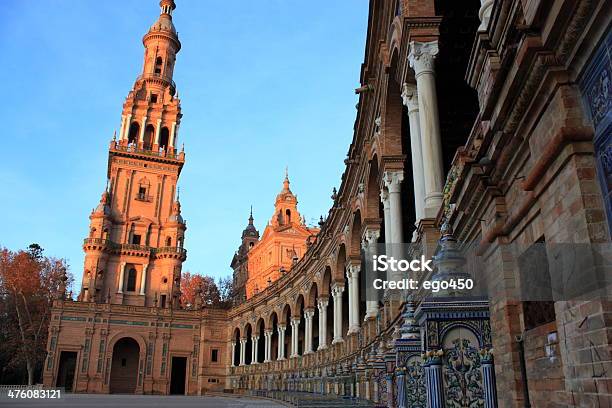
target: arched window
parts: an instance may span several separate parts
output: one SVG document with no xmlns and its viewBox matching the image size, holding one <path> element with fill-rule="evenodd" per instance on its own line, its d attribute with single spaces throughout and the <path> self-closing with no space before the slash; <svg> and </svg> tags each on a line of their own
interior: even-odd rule
<svg viewBox="0 0 612 408">
<path fill-rule="evenodd" d="M 286 218 L 286 222 L 287 224 L 291 223 L 291 211 L 288 209 L 287 208 L 285 212 Z"/>
<path fill-rule="evenodd" d="M 145 177 L 139 181 L 138 190 L 136 197 L 136 200 L 140 201 L 144 201 L 148 202 L 152 201 L 152 198 L 149 193 L 150 193 L 150 184 L 149 180 Z"/>
<path fill-rule="evenodd" d="M 132 291 L 132 292 L 136 290 L 136 276 L 137 274 L 136 269 L 132 268 L 128 271 L 127 284 L 126 291 Z"/>
<path fill-rule="evenodd" d="M 146 126 L 143 141 L 143 148 L 149 151 L 152 147 L 155 131 L 154 126 L 150 124 Z"/>
<path fill-rule="evenodd" d="M 159 146 L 163 148 L 164 150 L 168 150 L 169 142 L 169 131 L 167 127 L 162 127 L 161 131 L 160 132 L 160 137 Z"/>
<path fill-rule="evenodd" d="M 166 245 L 167 247 L 171 247 L 172 245 L 172 239 L 169 235 L 166 239 Z"/>
<path fill-rule="evenodd" d="M 139 124 L 137 122 L 133 122 L 130 126 L 128 137 L 128 143 L 137 143 L 138 141 L 139 134 L 140 128 Z"/>
<path fill-rule="evenodd" d="M 154 72 L 157 74 L 161 74 L 162 70 L 163 60 L 162 58 L 158 56 L 156 59 Z"/>
</svg>

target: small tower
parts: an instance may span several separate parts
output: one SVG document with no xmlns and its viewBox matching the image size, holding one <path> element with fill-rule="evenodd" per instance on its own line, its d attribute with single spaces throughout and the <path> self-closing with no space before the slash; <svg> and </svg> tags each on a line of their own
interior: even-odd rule
<svg viewBox="0 0 612 408">
<path fill-rule="evenodd" d="M 301 225 L 302 218 L 297 209 L 298 202 L 297 197 L 292 192 L 290 188 L 290 183 L 288 175 L 288 169 L 285 173 L 285 178 L 283 182 L 283 187 L 281 191 L 277 196 L 275 202 L 275 212 L 270 222 L 271 225 L 275 227 L 285 227 L 293 225 Z"/>
<path fill-rule="evenodd" d="M 176 86 L 173 80 L 176 55 L 182 47 L 172 20 L 172 12 L 176 7 L 173 0 L 160 0 L 161 13 L 159 17 L 142 39 L 145 50 L 142 73 L 138 77 L 124 104 L 118 145 L 126 149 L 128 145 L 133 149 L 157 152 L 163 155 L 175 156 L 178 143 L 178 128 L 180 124 L 181 114 L 180 102 L 176 93 Z"/>
<path fill-rule="evenodd" d="M 123 105 L 121 128 L 118 137 L 114 136 L 110 144 L 108 162 L 108 186 L 95 210 L 91 214 L 90 232 L 84 242 L 85 262 L 80 300 L 139 306 L 179 307 L 181 266 L 187 255 L 183 247 L 186 224 L 181 215 L 181 208 L 176 186 L 184 163 L 184 151 L 177 151 L 178 129 L 182 115 L 173 77 L 176 57 L 181 45 L 171 17 L 175 6 L 174 0 L 162 0 L 160 16 L 143 37 L 144 53 L 143 70 L 136 80 Z"/>
<path fill-rule="evenodd" d="M 230 265 L 234 271 L 233 274 L 234 300 L 239 301 L 246 299 L 246 282 L 248 278 L 248 253 L 257 243 L 259 241 L 260 235 L 254 224 L 252 208 L 251 209 L 246 228 L 243 230 L 241 238 L 241 244 L 234 256 Z"/>
</svg>

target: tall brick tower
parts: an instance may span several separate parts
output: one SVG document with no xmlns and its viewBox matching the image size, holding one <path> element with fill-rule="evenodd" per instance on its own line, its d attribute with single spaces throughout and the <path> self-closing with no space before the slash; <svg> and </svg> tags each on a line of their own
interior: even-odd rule
<svg viewBox="0 0 612 408">
<path fill-rule="evenodd" d="M 184 161 L 184 151 L 177 152 L 178 131 L 181 117 L 181 108 L 173 77 L 176 56 L 181 46 L 172 19 L 172 12 L 175 8 L 174 0 L 162 0 L 160 16 L 142 39 L 145 49 L 143 69 L 124 102 L 120 132 L 110 143 L 108 163 L 108 185 L 96 209 L 91 212 L 89 237 L 84 240 L 85 261 L 80 301 L 141 306 L 178 307 L 180 295 L 180 282 L 181 266 L 186 257 L 183 245 L 186 226 L 181 214 L 177 184 Z"/>
</svg>

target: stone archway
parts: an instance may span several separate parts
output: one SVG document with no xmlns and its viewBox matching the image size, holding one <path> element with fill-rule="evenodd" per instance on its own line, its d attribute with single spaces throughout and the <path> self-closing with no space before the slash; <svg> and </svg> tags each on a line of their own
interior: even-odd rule
<svg viewBox="0 0 612 408">
<path fill-rule="evenodd" d="M 130 394 L 134 394 L 137 387 L 139 362 L 140 356 L 140 347 L 137 341 L 130 337 L 123 337 L 115 343 L 113 349 L 111 370 L 110 379 L 110 393 Z"/>
</svg>

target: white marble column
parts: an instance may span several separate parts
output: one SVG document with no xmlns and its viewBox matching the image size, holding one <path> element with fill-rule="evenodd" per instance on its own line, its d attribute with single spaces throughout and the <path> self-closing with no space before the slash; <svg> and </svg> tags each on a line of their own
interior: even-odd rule
<svg viewBox="0 0 612 408">
<path fill-rule="evenodd" d="M 120 141 L 123 140 L 124 136 L 126 119 L 126 115 L 121 115 L 121 123 L 119 135 L 119 139 Z"/>
<path fill-rule="evenodd" d="M 272 337 L 273 333 L 272 329 L 268 329 L 264 332 L 265 340 L 265 358 L 264 362 L 268 362 L 272 361 L 271 351 L 272 341 Z"/>
<path fill-rule="evenodd" d="M 147 116 L 143 116 L 142 121 L 142 125 L 140 131 L 139 140 L 139 144 L 142 145 L 144 141 L 144 136 L 146 125 L 147 120 Z"/>
<path fill-rule="evenodd" d="M 478 31 L 487 31 L 489 23 L 493 5 L 495 0 L 481 0 L 481 7 L 478 13 L 481 23 L 479 27 L 478 26 Z"/>
<path fill-rule="evenodd" d="M 278 335 L 278 355 L 277 360 L 285 360 L 284 356 L 285 354 L 284 350 L 285 336 L 285 332 L 286 326 L 284 325 L 280 325 L 277 327 Z"/>
<path fill-rule="evenodd" d="M 386 171 L 383 176 L 385 184 L 389 193 L 389 207 L 391 230 L 391 243 L 398 244 L 403 242 L 403 238 L 401 196 L 401 183 L 404 177 L 403 171 Z"/>
<path fill-rule="evenodd" d="M 309 354 L 313 352 L 312 346 L 313 340 L 313 320 L 315 312 L 314 309 L 307 309 L 304 311 L 305 319 L 305 339 L 304 343 L 305 345 L 304 350 L 304 354 Z"/>
<path fill-rule="evenodd" d="M 434 61 L 438 51 L 438 41 L 424 43 L 411 41 L 408 58 L 411 67 L 414 69 L 416 78 L 419 109 L 419 119 L 421 131 L 421 140 L 424 170 L 425 192 L 425 217 L 432 218 L 436 216 L 442 202 L 444 180 L 440 128 L 435 79 L 434 68 Z"/>
<path fill-rule="evenodd" d="M 161 125 L 162 120 L 160 119 L 158 119 L 155 133 L 155 137 L 154 144 L 158 146 L 160 137 Z"/>
<path fill-rule="evenodd" d="M 234 367 L 235 367 L 235 363 L 234 359 L 235 355 L 236 342 L 235 341 L 231 341 L 231 366 Z"/>
<path fill-rule="evenodd" d="M 177 125 L 176 122 L 173 122 L 171 128 L 171 133 L 169 143 L 169 148 L 171 148 L 175 146 L 175 137 L 176 129 Z"/>
<path fill-rule="evenodd" d="M 420 130 L 419 112 L 418 99 L 416 85 L 405 83 L 403 85 L 402 97 L 404 105 L 407 107 L 409 121 L 410 135 L 410 143 L 412 163 L 414 191 L 415 205 L 415 213 L 417 222 L 424 218 L 425 185 L 424 176 L 424 171 Z"/>
<path fill-rule="evenodd" d="M 246 347 L 247 339 L 245 338 L 241 338 L 240 341 L 240 361 L 239 365 L 242 366 L 246 365 L 245 364 L 246 358 Z"/>
<path fill-rule="evenodd" d="M 327 348 L 327 309 L 329 301 L 327 298 L 319 298 L 317 307 L 319 311 L 319 341 L 318 350 L 322 350 Z"/>
<path fill-rule="evenodd" d="M 291 323 L 292 329 L 291 338 L 292 342 L 291 349 L 291 354 L 290 356 L 291 358 L 300 356 L 299 355 L 298 349 L 299 333 L 299 328 L 300 318 L 292 318 Z"/>
<path fill-rule="evenodd" d="M 140 295 L 144 296 L 145 294 L 146 278 L 147 274 L 148 264 L 144 264 L 141 276 L 140 289 Z"/>
<path fill-rule="evenodd" d="M 251 364 L 258 364 L 257 358 L 258 352 L 258 344 L 259 336 L 255 335 L 254 334 L 251 338 L 252 344 L 252 349 Z"/>
<path fill-rule="evenodd" d="M 377 243 L 380 235 L 380 230 L 376 229 L 367 229 L 365 233 L 364 240 L 362 244 L 364 251 L 368 248 L 376 248 Z M 376 318 L 378 314 L 378 300 L 366 300 L 366 314 L 363 321 Z M 366 292 L 367 295 L 367 289 Z"/>
<path fill-rule="evenodd" d="M 360 325 L 359 318 L 359 276 L 361 265 L 349 265 L 347 273 L 349 288 L 349 306 L 350 310 L 349 317 L 349 325 L 348 334 L 356 333 L 359 332 Z"/>
<path fill-rule="evenodd" d="M 126 262 L 122 262 L 120 265 L 119 277 L 118 292 L 116 293 L 123 293 L 124 279 L 124 275 L 126 264 Z"/>
<path fill-rule="evenodd" d="M 390 204 L 390 198 L 388 190 L 386 188 L 382 188 L 380 195 L 381 201 L 383 205 L 383 211 L 385 234 L 384 238 L 385 246 L 385 253 L 388 257 L 392 255 L 392 234 L 393 224 L 391 219 Z M 387 279 L 391 279 L 391 275 L 390 272 L 387 272 Z"/>
<path fill-rule="evenodd" d="M 344 290 L 344 287 L 336 284 L 332 288 L 332 294 L 334 302 L 334 336 L 332 344 L 343 342 L 342 329 L 342 294 Z"/>
<path fill-rule="evenodd" d="M 127 140 L 129 136 L 129 130 L 131 126 L 131 122 L 132 114 L 128 114 L 125 120 L 125 124 L 123 129 L 123 133 L 120 137 L 121 139 L 125 139 Z"/>
</svg>

